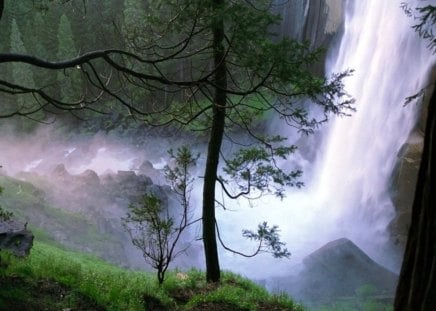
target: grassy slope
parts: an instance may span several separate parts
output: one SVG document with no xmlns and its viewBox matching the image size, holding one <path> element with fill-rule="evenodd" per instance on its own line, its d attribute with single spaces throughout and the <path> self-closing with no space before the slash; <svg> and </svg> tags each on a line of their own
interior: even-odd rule
<svg viewBox="0 0 436 311">
<path fill-rule="evenodd" d="M 15 262 L 9 268 L 6 275 L 0 275 L 0 310 L 61 310 L 70 308 L 72 310 L 145 310 L 195 310 L 302 310 L 302 307 L 294 305 L 286 296 L 271 296 L 263 289 L 242 278 L 229 273 L 225 274 L 221 286 L 215 287 L 205 284 L 203 274 L 194 270 L 186 274 L 175 271 L 169 273 L 168 278 L 163 288 L 158 288 L 153 274 L 124 270 L 103 262 L 99 259 L 67 250 L 71 246 L 77 249 L 84 247 L 93 249 L 98 257 L 114 243 L 96 230 L 95 225 L 82 215 L 53 207 L 46 202 L 44 192 L 30 183 L 0 175 L 0 185 L 5 189 L 0 199 L 0 205 L 13 212 L 16 218 L 27 221 L 37 240 L 29 258 L 23 261 Z M 327 305 L 310 308 L 317 311 L 349 311 L 353 310 L 372 311 L 392 310 L 391 305 L 373 301 L 364 291 L 348 301 L 340 301 Z M 61 245 L 54 232 L 68 233 L 70 240 L 69 245 Z"/>
<path fill-rule="evenodd" d="M 16 310 L 38 310 L 42 306 L 47 310 L 60 310 L 68 308 L 74 310 L 237 310 L 304 310 L 301 306 L 295 304 L 285 296 L 270 295 L 266 290 L 239 276 L 226 272 L 220 285 L 205 284 L 203 273 L 196 270 L 185 272 L 171 271 L 163 286 L 159 287 L 153 274 L 122 269 L 104 262 L 96 258 L 76 252 L 66 251 L 44 243 L 36 242 L 29 258 L 17 260 L 2 254 L 3 264 L 9 263 L 8 268 L 2 267 L 0 295 L 0 310 L 8 310 L 9 306 L 14 305 Z"/>
<path fill-rule="evenodd" d="M 80 213 L 76 213 L 52 206 L 46 198 L 46 193 L 32 183 L 5 176 L 0 176 L 0 185 L 3 189 L 3 193 L 0 197 L 0 205 L 6 210 L 14 214 L 14 218 L 23 222 L 28 222 L 28 227 L 34 234 L 38 240 L 81 251 L 87 250 L 100 257 L 108 259 L 116 263 L 123 261 L 119 258 L 115 258 L 112 254 L 117 252 L 107 252 L 107 249 L 112 249 L 121 243 L 110 235 L 99 232 L 95 220 L 91 217 Z M 35 184 L 43 183 L 45 179 L 42 179 Z"/>
</svg>

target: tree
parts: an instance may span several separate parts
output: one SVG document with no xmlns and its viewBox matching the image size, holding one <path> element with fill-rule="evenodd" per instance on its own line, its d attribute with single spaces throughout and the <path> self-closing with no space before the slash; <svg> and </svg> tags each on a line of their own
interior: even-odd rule
<svg viewBox="0 0 436 311">
<path fill-rule="evenodd" d="M 134 45 L 141 41 L 143 34 L 142 30 L 145 26 L 144 24 L 146 20 L 146 9 L 145 2 L 141 1 L 131 0 L 124 0 L 123 21 L 123 33 L 126 39 L 127 45 Z"/>
<path fill-rule="evenodd" d="M 35 87 L 32 69 L 27 64 L 17 63 L 13 63 L 11 67 L 12 75 L 12 79 L 15 83 L 19 83 L 27 87 L 31 88 Z M 25 53 L 27 52 L 23 42 L 21 34 L 15 19 L 13 18 L 11 28 L 11 34 L 10 43 L 12 51 L 18 53 Z M 13 107 L 9 107 L 12 111 L 16 109 L 15 106 L 16 105 L 22 109 L 27 109 L 27 107 L 32 107 L 34 104 L 34 97 L 30 94 L 21 94 L 16 97 L 15 103 L 12 103 Z M 22 118 L 18 124 L 19 130 L 24 131 L 28 131 L 32 129 L 35 125 L 35 123 Z M 39 118 L 43 118 L 43 114 L 40 112 L 33 117 Z"/>
<path fill-rule="evenodd" d="M 436 310 L 436 215 L 435 204 L 436 200 L 435 181 L 434 157 L 436 144 L 436 84 L 433 82 L 433 89 L 428 108 L 426 126 L 424 137 L 424 146 L 420 165 L 412 209 L 412 217 L 406 247 L 395 298 L 394 311 Z M 432 31 L 436 22 L 436 7 L 430 5 L 422 8 L 416 8 L 417 16 L 419 23 L 414 27 L 424 39 L 430 40 L 429 48 L 436 53 L 436 39 Z M 412 96 L 407 100 L 412 100 L 425 94 L 425 89 L 416 95 Z M 411 9 L 406 8 L 406 12 L 412 13 Z"/>
<path fill-rule="evenodd" d="M 274 117 L 304 133 L 310 133 L 331 114 L 344 114 L 347 109 L 352 109 L 352 101 L 343 91 L 342 79 L 350 72 L 339 73 L 329 78 L 313 74 L 309 67 L 320 58 L 321 50 L 312 51 L 307 44 L 285 38 L 281 39 L 270 32 L 271 26 L 279 22 L 279 18 L 269 12 L 273 1 L 185 0 L 149 1 L 146 27 L 142 29 L 140 40 L 129 46 L 129 50 L 109 49 L 89 52 L 64 61 L 54 62 L 32 56 L 9 53 L 0 53 L 0 63 L 25 63 L 48 70 L 63 70 L 78 66 L 88 83 L 80 102 L 71 102 L 58 98 L 44 89 L 27 87 L 0 79 L 2 91 L 8 93 L 30 93 L 40 101 L 31 109 L 21 109 L 3 116 L 30 115 L 40 110 L 75 111 L 84 109 L 108 113 L 107 107 L 95 105 L 103 96 L 115 98 L 135 118 L 151 126 L 169 126 L 202 132 L 208 139 L 205 169 L 203 180 L 202 223 L 207 282 L 218 282 L 220 278 L 215 211 L 217 206 L 225 207 L 225 202 L 217 199 L 216 188 L 220 186 L 229 199 L 236 199 L 241 197 L 252 198 L 269 193 L 282 196 L 286 186 L 303 186 L 299 179 L 301 171 L 283 171 L 278 163 L 278 159 L 285 159 L 295 151 L 295 147 L 287 145 L 285 138 L 277 135 L 267 136 L 261 128 L 261 119 Z M 137 102 L 125 90 L 125 86 L 141 88 L 147 91 L 147 98 Z M 238 146 L 235 154 L 225 155 L 223 145 L 228 141 Z M 274 235 L 278 230 L 260 225 L 257 237 L 265 237 L 265 232 Z M 184 74 L 180 75 L 180 61 L 189 65 Z M 225 168 L 220 175 L 220 162 Z M 263 244 L 272 247 L 282 244 Z M 308 110 L 316 110 L 312 115 Z"/>
<path fill-rule="evenodd" d="M 56 58 L 56 53 L 58 49 L 57 30 L 57 26 L 54 22 L 54 18 L 50 15 L 46 14 L 44 11 L 36 10 L 33 16 L 31 28 L 32 30 L 32 35 L 30 35 L 30 46 L 33 49 L 28 51 L 35 55 L 45 56 L 48 59 L 52 59 Z M 34 80 L 37 87 L 45 87 L 57 85 L 57 74 L 47 74 L 47 72 L 39 70 L 33 70 Z M 39 33 L 39 36 L 34 36 L 33 33 Z M 47 27 L 47 25 L 53 25 L 53 27 Z M 58 92 L 61 91 L 57 87 Z"/>
<path fill-rule="evenodd" d="M 133 244 L 142 251 L 144 259 L 157 271 L 157 278 L 160 285 L 165 281 L 165 274 L 171 262 L 188 248 L 186 247 L 178 249 L 178 244 L 185 230 L 191 225 L 190 194 L 192 190 L 193 179 L 189 171 L 194 167 L 199 155 L 193 156 L 190 150 L 185 145 L 177 150 L 176 154 L 170 151 L 171 159 L 175 161 L 175 167 L 172 168 L 167 165 L 165 168 L 165 175 L 170 184 L 172 189 L 180 203 L 180 213 L 175 213 L 179 215 L 171 215 L 168 206 L 159 198 L 159 194 L 151 193 L 147 193 L 139 204 L 132 203 L 129 207 L 131 211 L 123 220 L 123 225 L 130 236 Z"/>
<path fill-rule="evenodd" d="M 60 98 L 65 102 L 72 102 L 79 101 L 81 94 L 81 87 L 82 83 L 79 68 L 74 68 L 72 69 L 66 70 L 58 72 L 58 80 L 60 84 Z M 57 58 L 59 59 L 72 58 L 78 54 L 75 46 L 73 33 L 71 27 L 68 17 L 64 14 L 63 14 L 60 19 L 57 36 L 58 40 L 58 45 Z"/>
</svg>

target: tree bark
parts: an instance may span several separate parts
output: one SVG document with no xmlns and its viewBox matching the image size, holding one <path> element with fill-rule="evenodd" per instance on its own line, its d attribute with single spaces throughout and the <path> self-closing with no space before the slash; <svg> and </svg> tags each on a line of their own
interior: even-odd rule
<svg viewBox="0 0 436 311">
<path fill-rule="evenodd" d="M 226 97 L 227 79 L 224 44 L 224 24 L 221 12 L 217 12 L 215 20 L 212 21 L 214 63 L 215 73 L 214 78 L 216 87 L 215 88 L 213 112 L 212 124 L 208 148 L 204 179 L 203 194 L 203 209 L 202 213 L 203 231 L 203 238 L 206 266 L 206 278 L 208 282 L 220 282 L 220 270 L 217 246 L 216 231 L 215 206 L 215 190 L 220 153 L 225 127 L 226 103 Z M 224 4 L 224 0 L 213 0 L 215 10 L 220 10 Z"/>
<path fill-rule="evenodd" d="M 4 0 L 0 0 L 0 20 L 1 20 L 4 8 Z"/>
<path fill-rule="evenodd" d="M 432 160 L 435 151 L 436 129 L 436 87 L 435 87 L 429 104 L 422 159 L 418 175 L 417 185 L 412 210 L 412 218 L 402 267 L 397 288 L 394 306 L 394 311 L 429 311 L 436 310 L 436 192 L 434 163 Z"/>
</svg>

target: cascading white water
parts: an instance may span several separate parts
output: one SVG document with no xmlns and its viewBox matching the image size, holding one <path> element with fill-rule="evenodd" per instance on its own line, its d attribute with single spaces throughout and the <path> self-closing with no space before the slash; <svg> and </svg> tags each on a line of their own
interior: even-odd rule
<svg viewBox="0 0 436 311">
<path fill-rule="evenodd" d="M 337 72 L 351 67 L 356 70 L 354 76 L 346 80 L 345 88 L 356 100 L 357 112 L 350 118 L 337 119 L 330 130 L 321 163 L 317 168 L 317 180 L 313 191 L 324 202 L 335 210 L 337 220 L 342 222 L 341 232 L 363 247 L 376 258 L 381 259 L 377 252 L 377 247 L 383 242 L 383 234 L 392 216 L 393 208 L 388 192 L 389 182 L 399 151 L 416 123 L 416 105 L 412 104 L 404 107 L 405 98 L 417 92 L 425 83 L 434 58 L 426 47 L 426 42 L 418 37 L 411 28 L 412 21 L 400 8 L 400 1 L 374 1 L 348 1 L 345 17 L 344 33 L 339 49 L 331 57 L 327 67 L 328 72 Z M 424 1 L 408 2 L 413 7 L 422 6 Z"/>
<path fill-rule="evenodd" d="M 424 40 L 418 37 L 411 27 L 416 21 L 408 17 L 400 7 L 401 2 L 394 0 L 373 0 L 357 1 L 348 0 L 345 6 L 344 32 L 339 46 L 331 52 L 327 64 L 327 73 L 334 73 L 349 69 L 355 69 L 353 76 L 346 79 L 345 89 L 356 101 L 357 112 L 350 117 L 338 118 L 330 122 L 323 145 L 318 155 L 318 161 L 313 166 L 312 179 L 304 190 L 290 190 L 287 198 L 282 202 L 269 197 L 260 201 L 254 209 L 235 212 L 231 215 L 226 212 L 220 214 L 218 219 L 227 223 L 224 230 L 227 238 L 237 243 L 233 236 L 240 236 L 238 230 L 249 222 L 252 226 L 264 219 L 281 227 L 283 239 L 293 253 L 294 263 L 323 244 L 336 238 L 347 237 L 378 261 L 394 269 L 384 248 L 387 241 L 386 228 L 393 216 L 394 209 L 388 192 L 389 184 L 399 151 L 415 125 L 417 108 L 415 104 L 404 106 L 405 98 L 418 92 L 424 85 L 435 59 L 428 49 Z M 226 267 L 251 275 L 262 276 L 263 272 L 273 269 L 280 275 L 289 271 L 289 261 L 270 262 L 274 259 L 259 258 L 249 262 L 223 252 L 222 256 Z M 409 1 L 411 7 L 423 6 L 426 1 Z"/>
</svg>

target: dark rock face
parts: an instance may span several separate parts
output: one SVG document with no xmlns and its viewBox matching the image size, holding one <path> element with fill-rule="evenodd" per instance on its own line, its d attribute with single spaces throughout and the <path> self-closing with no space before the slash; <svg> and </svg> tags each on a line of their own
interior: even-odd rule
<svg viewBox="0 0 436 311">
<path fill-rule="evenodd" d="M 313 47 L 327 46 L 334 35 L 339 31 L 342 21 L 343 1 L 337 0 L 304 0 L 300 1 L 277 1 L 275 8 L 277 13 L 281 15 L 282 19 L 278 33 L 282 36 L 286 36 L 300 40 L 308 40 Z"/>
<path fill-rule="evenodd" d="M 26 227 L 14 221 L 8 221 L 6 222 L 0 222 L 0 250 L 7 250 L 11 251 L 15 255 L 21 257 L 28 255 L 33 245 L 33 240 L 34 238 L 33 233 L 24 228 Z"/>
<path fill-rule="evenodd" d="M 396 215 L 389 225 L 388 229 L 393 243 L 396 247 L 400 256 L 402 256 L 407 238 L 408 231 L 411 219 L 411 212 L 417 179 L 418 172 L 421 160 L 423 145 L 423 137 L 418 133 L 414 133 L 406 144 L 405 144 L 400 152 L 398 162 L 393 174 L 391 189 L 391 195 L 396 211 Z"/>
<path fill-rule="evenodd" d="M 310 0 L 307 10 L 307 17 L 304 26 L 304 38 L 308 40 L 313 47 L 328 46 L 330 43 L 335 33 L 339 30 L 342 20 L 342 1 L 326 0 Z"/>
<path fill-rule="evenodd" d="M 352 242 L 346 238 L 342 238 L 328 243 L 303 259 L 303 268 L 297 276 L 280 279 L 277 283 L 281 288 L 287 290 L 294 298 L 308 302 L 328 302 L 335 301 L 340 298 L 355 296 L 359 289 L 365 286 L 371 286 L 377 294 L 384 295 L 393 299 L 398 277 L 395 273 L 391 272 L 374 261 Z"/>
<path fill-rule="evenodd" d="M 273 9 L 278 14 L 282 17 L 282 21 L 273 31 L 282 37 L 289 37 L 301 41 L 305 41 L 309 43 L 311 48 L 329 48 L 337 37 L 336 35 L 341 32 L 343 21 L 344 0 L 311 0 L 289 1 L 281 1 L 277 0 Z M 323 53 L 317 63 L 311 66 L 311 69 L 318 74 L 323 74 L 325 65 L 326 53 Z"/>
</svg>

